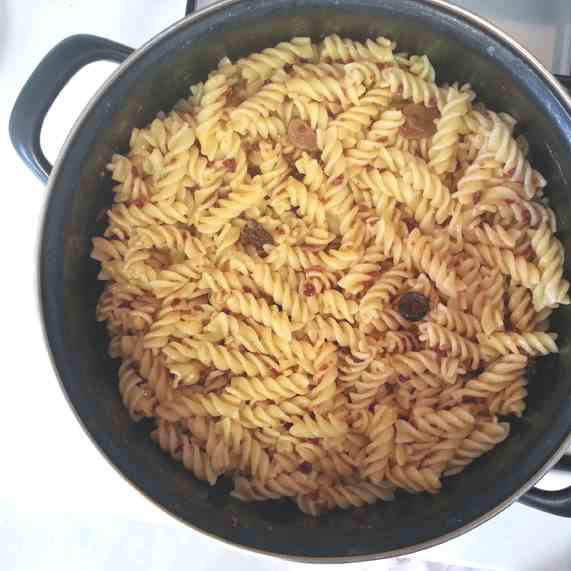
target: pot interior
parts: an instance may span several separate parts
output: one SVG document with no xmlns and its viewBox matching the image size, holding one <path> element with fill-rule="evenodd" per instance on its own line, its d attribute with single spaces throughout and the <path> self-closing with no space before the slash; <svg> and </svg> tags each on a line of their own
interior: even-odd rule
<svg viewBox="0 0 571 571">
<path fill-rule="evenodd" d="M 409 0 L 250 0 L 229 4 L 173 27 L 135 55 L 118 73 L 91 104 L 61 156 L 52 179 L 41 252 L 41 292 L 45 324 L 53 356 L 65 390 L 82 423 L 105 455 L 138 489 L 180 519 L 212 535 L 246 547 L 288 556 L 328 558 L 386 556 L 441 540 L 491 514 L 535 475 L 556 451 L 571 428 L 571 365 L 567 339 L 571 320 L 571 309 L 558 310 L 554 328 L 560 335 L 561 354 L 540 360 L 530 376 L 528 411 L 522 420 L 513 420 L 511 438 L 456 477 L 446 479 L 438 496 L 397 494 L 397 500 L 354 511 L 338 511 L 317 519 L 304 515 L 286 503 L 245 504 L 218 493 L 192 477 L 149 440 L 150 423 L 132 424 L 116 390 L 118 363 L 106 357 L 106 337 L 103 327 L 95 322 L 95 304 L 103 285 L 96 280 L 98 265 L 89 258 L 91 238 L 103 229 L 96 216 L 111 203 L 111 184 L 103 172 L 114 151 L 126 152 L 130 129 L 146 125 L 159 110 L 168 110 L 225 55 L 234 59 L 299 35 L 317 40 L 331 33 L 358 39 L 382 35 L 397 40 L 401 51 L 427 54 L 435 66 L 438 82 L 470 82 L 487 106 L 513 114 L 530 143 L 532 162 L 548 179 L 547 191 L 558 218 L 560 240 L 571 253 L 569 228 L 571 164 L 571 122 L 567 109 L 538 73 L 507 43 L 490 35 L 483 27 L 469 23 L 447 7 Z"/>
</svg>

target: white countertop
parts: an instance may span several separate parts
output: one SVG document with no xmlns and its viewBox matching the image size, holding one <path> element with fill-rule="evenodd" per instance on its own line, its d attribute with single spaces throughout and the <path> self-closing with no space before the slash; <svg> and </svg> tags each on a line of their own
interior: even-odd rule
<svg viewBox="0 0 571 571">
<path fill-rule="evenodd" d="M 4 1 L 0 3 L 0 158 L 5 174 L 2 181 L 5 214 L 0 229 L 0 262 L 2 270 L 3 408 L 0 441 L 0 569 L 8 571 L 74 570 L 127 570 L 164 571 L 191 568 L 196 571 L 231 567 L 236 570 L 297 569 L 304 566 L 250 554 L 224 545 L 182 526 L 143 498 L 102 459 L 74 419 L 59 388 L 44 346 L 37 308 L 35 287 L 36 243 L 45 192 L 42 186 L 17 158 L 7 137 L 8 116 L 16 94 L 40 58 L 61 39 L 76 33 L 93 33 L 136 47 L 183 15 L 183 0 L 53 0 L 46 2 Z M 571 520 L 550 516 L 516 504 L 486 524 L 460 538 L 417 555 L 417 559 L 493 569 L 558 571 L 571 568 Z M 43 141 L 48 155 L 53 159 L 73 121 L 94 90 L 114 67 L 110 64 L 96 64 L 79 74 L 67 88 L 46 120 Z M 545 42 L 534 39 L 539 56 L 548 65 L 564 65 L 555 48 L 569 37 L 544 17 Z M 425 569 L 419 563 L 393 562 L 358 564 L 359 569 Z M 551 474 L 543 482 L 552 489 L 570 482 L 569 477 Z M 516 24 L 520 37 L 526 33 L 525 21 Z"/>
</svg>

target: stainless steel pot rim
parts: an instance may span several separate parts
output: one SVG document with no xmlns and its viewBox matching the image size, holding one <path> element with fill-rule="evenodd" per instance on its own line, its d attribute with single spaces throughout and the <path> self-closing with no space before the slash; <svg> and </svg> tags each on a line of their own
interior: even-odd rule
<svg viewBox="0 0 571 571">
<path fill-rule="evenodd" d="M 41 302 L 41 277 L 38 269 L 36 276 L 37 301 L 42 319 L 42 328 L 51 363 L 62 391 L 76 418 L 91 441 L 115 471 L 147 499 L 164 512 L 197 532 L 224 543 L 230 547 L 267 556 L 277 557 L 292 561 L 318 563 L 352 563 L 399 557 L 434 547 L 460 536 L 484 523 L 507 508 L 543 477 L 559 460 L 571 445 L 571 434 L 563 441 L 557 451 L 532 478 L 497 506 L 470 523 L 435 539 L 403 548 L 370 555 L 319 557 L 289 555 L 242 545 L 206 531 L 181 518 L 164 507 L 128 478 L 110 459 L 86 427 L 69 397 L 60 378 L 43 316 L 43 308 Z M 48 198 L 57 183 L 61 168 L 62 158 L 73 140 L 82 127 L 85 119 L 110 86 L 120 78 L 126 68 L 131 65 L 164 39 L 210 14 L 248 0 L 218 0 L 171 25 L 134 51 L 107 79 L 95 93 L 77 119 L 60 150 L 48 183 L 37 247 L 38 259 L 41 254 L 41 241 L 47 221 Z M 451 4 L 445 0 L 412 0 L 420 3 L 431 5 L 463 19 L 469 24 L 477 26 L 516 52 L 535 71 L 557 96 L 569 115 L 571 126 L 571 97 L 538 59 L 511 37 L 491 22 L 467 10 Z"/>
</svg>

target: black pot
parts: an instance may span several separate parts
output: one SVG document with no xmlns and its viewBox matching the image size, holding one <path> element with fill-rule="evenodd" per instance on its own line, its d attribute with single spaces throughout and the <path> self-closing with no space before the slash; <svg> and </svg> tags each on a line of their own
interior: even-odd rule
<svg viewBox="0 0 571 571">
<path fill-rule="evenodd" d="M 530 505 L 561 515 L 571 516 L 571 489 L 555 492 L 527 491 L 561 456 L 571 441 L 571 354 L 569 350 L 571 306 L 557 311 L 554 328 L 560 335 L 561 353 L 540 359 L 530 378 L 528 409 L 523 419 L 514 421 L 510 438 L 457 477 L 448 479 L 439 496 L 399 494 L 396 502 L 379 504 L 354 512 L 338 511 L 316 520 L 282 504 L 244 504 L 194 479 L 149 440 L 147 423 L 132 424 L 117 395 L 117 363 L 106 358 L 106 337 L 103 328 L 94 322 L 95 306 L 102 285 L 96 281 L 97 264 L 90 260 L 90 238 L 102 230 L 97 214 L 111 203 L 110 182 L 103 171 L 114 150 L 126 150 L 131 129 L 147 124 L 159 109 L 167 110 L 226 55 L 234 59 L 299 34 L 319 38 L 330 33 L 357 38 L 387 35 L 410 53 L 427 53 L 437 68 L 440 80 L 470 82 L 488 106 L 513 113 L 530 141 L 534 164 L 547 178 L 550 201 L 558 217 L 559 235 L 570 259 L 571 101 L 557 82 L 533 57 L 489 23 L 440 1 L 396 0 L 244 0 L 223 2 L 177 23 L 136 51 L 93 36 L 74 36 L 62 42 L 45 57 L 21 92 L 11 118 L 10 133 L 19 154 L 44 181 L 52 169 L 38 146 L 42 120 L 60 89 L 79 68 L 99 58 L 123 63 L 88 104 L 72 131 L 49 178 L 49 194 L 41 238 L 39 278 L 43 324 L 53 360 L 63 388 L 80 422 L 105 456 L 140 491 L 178 519 L 210 535 L 252 550 L 305 560 L 350 561 L 400 555 L 438 544 L 477 526 L 519 499 Z"/>
</svg>

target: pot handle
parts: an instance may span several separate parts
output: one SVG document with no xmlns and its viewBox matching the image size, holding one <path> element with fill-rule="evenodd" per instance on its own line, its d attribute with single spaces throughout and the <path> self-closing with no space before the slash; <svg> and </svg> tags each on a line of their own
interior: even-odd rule
<svg viewBox="0 0 571 571">
<path fill-rule="evenodd" d="M 560 82 L 565 89 L 571 93 L 571 76 L 565 75 L 561 75 L 555 74 L 556 79 Z"/>
<path fill-rule="evenodd" d="M 9 130 L 11 141 L 20 157 L 29 168 L 43 183 L 47 182 L 52 166 L 43 153 L 40 143 L 40 134 L 46 114 L 62 89 L 76 72 L 91 62 L 103 60 L 121 63 L 132 53 L 132 49 L 121 44 L 92 35 L 74 35 L 60 42 L 42 59 L 20 92 L 13 107 L 9 123 Z"/>
<path fill-rule="evenodd" d="M 197 11 L 210 6 L 210 5 L 215 4 L 221 0 L 186 0 L 186 4 L 185 15 L 188 16 L 193 13 Z"/>
<path fill-rule="evenodd" d="M 541 490 L 535 487 L 531 489 L 521 497 L 519 501 L 525 505 L 529 506 L 554 515 L 565 517 L 571 517 L 571 486 L 561 490 L 554 491 L 546 490 Z M 564 456 L 553 469 L 571 472 L 571 456 Z"/>
</svg>

